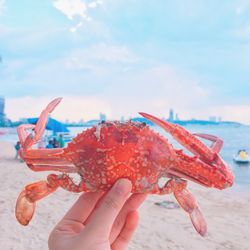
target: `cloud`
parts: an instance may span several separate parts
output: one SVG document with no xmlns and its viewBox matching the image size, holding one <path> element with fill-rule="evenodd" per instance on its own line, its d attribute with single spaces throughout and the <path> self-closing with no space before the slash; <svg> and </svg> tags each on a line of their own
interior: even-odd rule
<svg viewBox="0 0 250 250">
<path fill-rule="evenodd" d="M 68 19 L 72 21 L 75 19 L 77 20 L 77 24 L 70 28 L 70 31 L 74 33 L 75 32 L 83 25 L 83 21 L 88 22 L 92 20 L 92 19 L 87 13 L 88 9 L 94 9 L 103 4 L 104 3 L 100 0 L 93 1 L 89 3 L 85 3 L 84 1 L 80 0 L 54 0 L 53 4 L 55 8 L 62 12 Z"/>
<path fill-rule="evenodd" d="M 34 88 L 38 90 L 35 97 L 28 96 L 7 98 L 6 103 L 6 112 L 8 117 L 14 120 L 24 117 L 38 116 L 47 104 L 54 98 L 59 96 L 63 96 L 63 101 L 55 110 L 52 116 L 63 121 L 67 118 L 72 121 L 86 120 L 98 118 L 100 112 L 105 113 L 108 119 L 119 119 L 123 116 L 127 119 L 138 115 L 139 110 L 161 117 L 168 117 L 169 108 L 174 108 L 175 113 L 177 113 L 181 119 L 189 119 L 193 118 L 202 119 L 207 119 L 211 116 L 215 116 L 220 117 L 224 120 L 238 121 L 246 124 L 250 124 L 250 117 L 245 114 L 250 114 L 250 105 L 226 103 L 221 104 L 217 104 L 212 92 L 208 89 L 203 87 L 199 79 L 189 73 L 169 65 L 155 65 L 135 71 L 132 69 L 125 72 L 109 72 L 108 81 L 105 79 L 106 69 L 102 69 L 96 79 L 92 77 L 93 84 L 88 86 L 77 71 L 73 82 L 67 85 L 51 83 L 49 89 L 48 94 L 41 95 L 38 85 L 29 85 L 30 91 Z M 66 78 L 66 82 L 70 82 L 66 71 L 62 78 Z M 97 79 L 101 79 L 99 84 L 96 83 Z M 58 82 L 54 77 L 52 82 Z M 61 69 L 61 73 L 65 71 Z"/>
<path fill-rule="evenodd" d="M 132 67 L 130 70 L 121 73 L 112 79 L 112 83 L 103 90 L 103 95 L 112 100 L 115 109 L 113 113 L 118 117 L 123 115 L 126 117 L 138 115 L 137 112 L 140 111 L 148 112 L 156 115 L 160 117 L 167 117 L 170 108 L 173 108 L 180 114 L 181 118 L 189 118 L 205 106 L 206 106 L 209 101 L 210 95 L 209 89 L 205 89 L 197 79 L 186 72 L 177 69 L 170 65 L 163 64 L 159 65 L 156 65 L 144 67 L 143 69 L 137 70 Z"/>
<path fill-rule="evenodd" d="M 75 27 L 70 28 L 70 31 L 73 33 L 77 31 L 83 24 L 83 22 L 79 22 L 79 23 L 74 26 Z"/>
<path fill-rule="evenodd" d="M 78 121 L 81 119 L 87 120 L 95 118 L 99 118 L 100 111 L 104 110 L 107 115 L 110 116 L 111 110 L 110 106 L 105 99 L 102 99 L 95 96 L 72 96 L 66 95 L 63 99 L 53 112 L 52 116 L 57 119 L 63 121 L 68 118 L 72 121 Z M 58 96 L 44 96 L 38 97 L 26 96 L 16 98 L 8 98 L 6 101 L 6 113 L 10 119 L 17 120 L 20 118 L 36 117 L 40 115 L 41 111 L 46 107 L 48 103 Z"/>
<path fill-rule="evenodd" d="M 99 43 L 91 46 L 85 49 L 80 49 L 72 50 L 70 54 L 70 57 L 74 59 L 74 63 L 77 68 L 77 62 L 78 62 L 80 66 L 82 63 L 102 63 L 100 62 L 107 63 L 111 63 L 115 64 L 119 63 L 126 64 L 131 64 L 138 63 L 139 61 L 139 57 L 132 52 L 128 47 L 120 45 L 108 44 L 103 43 Z"/>
<path fill-rule="evenodd" d="M 59 94 L 57 93 L 76 95 L 84 95 L 99 94 L 110 84 L 110 80 L 116 78 L 125 68 L 134 67 L 138 64 L 139 59 L 134 53 L 124 46 L 101 44 L 97 44 L 83 49 L 74 49 L 70 51 L 65 55 L 48 58 L 47 57 L 35 58 L 31 57 L 19 58 L 6 61 L 4 68 L 2 68 L 2 80 L 0 83 L 5 91 L 1 93 L 10 96 L 30 95 L 30 93 L 35 96 L 50 94 Z"/>
<path fill-rule="evenodd" d="M 138 116 L 138 111 L 145 111 L 160 116 L 167 116 L 170 108 L 175 108 L 179 113 L 181 118 L 193 116 L 202 108 L 209 98 L 209 91 L 201 87 L 198 81 L 186 74 L 168 65 L 149 66 L 140 71 L 136 70 L 132 64 L 130 69 L 123 71 L 123 64 L 118 68 L 119 61 L 115 60 L 111 62 L 118 67 L 108 67 L 105 60 L 103 66 L 89 66 L 79 59 L 79 61 L 69 62 L 68 70 L 56 64 L 52 67 L 52 65 L 46 65 L 47 69 L 33 69 L 30 83 L 35 81 L 31 79 L 38 79 L 40 75 L 47 75 L 47 79 L 54 79 L 48 83 L 44 77 L 36 81 L 36 85 L 32 84 L 27 86 L 30 90 L 34 88 L 36 95 L 47 92 L 54 95 L 58 95 L 58 93 L 65 97 L 65 105 L 63 109 L 58 108 L 58 117 L 63 120 L 67 118 L 77 121 L 82 118 L 87 119 L 95 118 L 101 112 L 105 113 L 109 119 L 120 119 L 121 116 L 128 118 L 132 116 Z M 51 98 L 37 96 L 37 98 L 26 97 L 24 98 L 15 98 L 8 102 L 10 107 L 7 113 L 9 117 L 17 119 L 21 116 L 34 114 L 36 110 L 41 110 Z M 26 105 L 35 102 L 40 105 Z M 60 70 L 60 74 L 54 74 L 58 71 L 58 67 Z M 71 101 L 78 104 L 72 106 Z M 89 75 L 88 70 L 94 73 Z M 89 57 L 85 58 L 87 64 Z M 25 115 L 22 107 L 25 107 Z M 71 97 L 72 93 L 76 97 Z M 48 69 L 50 73 L 48 77 Z M 45 81 L 47 87 L 44 86 Z M 84 107 L 88 107 L 86 111 Z M 68 108 L 68 112 L 64 111 Z"/>
<path fill-rule="evenodd" d="M 87 9 L 87 6 L 83 1 L 79 0 L 55 0 L 53 3 L 54 7 L 56 8 L 60 11 L 67 16 L 68 19 L 73 20 L 74 17 L 78 17 L 79 16 L 88 21 L 89 19 L 89 18 L 86 13 Z"/>
<path fill-rule="evenodd" d="M 103 1 L 98 0 L 96 1 L 90 2 L 88 5 L 89 8 L 95 8 L 99 6 L 97 5 L 102 5 L 103 3 Z"/>
</svg>

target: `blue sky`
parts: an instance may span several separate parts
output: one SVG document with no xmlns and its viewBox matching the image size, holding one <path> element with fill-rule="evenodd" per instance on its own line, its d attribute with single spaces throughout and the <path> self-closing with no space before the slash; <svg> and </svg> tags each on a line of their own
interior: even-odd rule
<svg viewBox="0 0 250 250">
<path fill-rule="evenodd" d="M 62 120 L 68 118 L 76 121 L 98 117 L 99 112 L 105 112 L 109 119 L 118 119 L 122 116 L 128 118 L 140 111 L 151 113 L 161 117 L 167 116 L 169 108 L 174 108 L 181 118 L 186 119 L 194 117 L 206 119 L 210 116 L 221 116 L 223 120 L 233 120 L 250 124 L 250 0 L 189 0 L 185 1 L 151 0 L 44 0 L 0 0 L 0 55 L 2 59 L 0 66 L 0 94 L 6 97 L 6 113 L 12 119 L 39 114 L 40 110 L 54 97 L 61 96 L 65 99 L 54 113 L 55 117 Z"/>
</svg>

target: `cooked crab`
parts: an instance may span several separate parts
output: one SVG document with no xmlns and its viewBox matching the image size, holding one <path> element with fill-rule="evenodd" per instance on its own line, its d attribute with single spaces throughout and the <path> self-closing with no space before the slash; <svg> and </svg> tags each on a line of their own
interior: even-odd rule
<svg viewBox="0 0 250 250">
<path fill-rule="evenodd" d="M 20 155 L 30 169 L 34 171 L 57 171 L 62 173 L 48 175 L 47 181 L 40 181 L 26 186 L 17 199 L 16 210 L 16 218 L 23 225 L 27 225 L 33 216 L 36 202 L 53 192 L 60 187 L 72 192 L 94 192 L 98 190 L 108 191 L 118 178 L 128 178 L 132 183 L 132 193 L 166 194 L 173 193 L 179 204 L 189 215 L 194 226 L 198 233 L 204 235 L 207 229 L 205 220 L 193 196 L 186 188 L 188 180 L 192 181 L 204 186 L 222 189 L 232 186 L 234 177 L 229 167 L 218 154 L 224 142 L 215 136 L 204 134 L 192 134 L 182 127 L 157 118 L 144 112 L 139 114 L 161 127 L 175 138 L 181 144 L 193 154 L 193 156 L 187 155 L 181 150 L 177 150 L 162 136 L 157 133 L 144 123 L 137 123 L 129 121 L 123 123 L 118 121 L 108 122 L 102 122 L 77 135 L 65 148 L 43 149 L 32 148 L 40 139 L 44 131 L 49 115 L 62 99 L 58 98 L 51 102 L 41 114 L 36 125 L 19 125 L 18 132 L 21 144 Z M 68 173 L 78 173 L 82 181 L 77 184 L 69 177 Z M 158 180 L 162 177 L 170 178 L 163 187 L 159 187 Z M 210 148 L 196 137 L 204 138 L 213 142 Z"/>
</svg>

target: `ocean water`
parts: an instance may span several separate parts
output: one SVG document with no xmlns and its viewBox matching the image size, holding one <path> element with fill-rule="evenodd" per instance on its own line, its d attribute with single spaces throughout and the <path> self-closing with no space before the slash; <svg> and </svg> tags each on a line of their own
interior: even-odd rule
<svg viewBox="0 0 250 250">
<path fill-rule="evenodd" d="M 238 164 L 233 161 L 233 156 L 237 153 L 239 149 L 246 149 L 250 153 L 250 126 L 233 126 L 219 125 L 215 126 L 199 125 L 189 125 L 184 127 L 192 133 L 202 133 L 214 135 L 220 137 L 224 141 L 224 145 L 220 153 L 221 156 L 224 160 L 230 166 L 234 173 L 235 177 L 235 184 L 241 187 L 245 187 L 250 188 L 250 164 L 248 165 Z M 15 129 L 5 129 L 6 135 L 0 135 L 0 140 L 5 140 L 13 142 L 13 146 L 18 138 Z M 157 131 L 161 134 L 168 138 L 169 141 L 173 144 L 175 148 L 182 148 L 172 137 L 160 128 L 156 126 L 151 127 Z M 77 127 L 70 127 L 70 132 L 73 137 L 87 128 Z M 207 145 L 212 143 L 202 139 Z M 1 131 L 5 130 L 1 128 Z"/>
</svg>

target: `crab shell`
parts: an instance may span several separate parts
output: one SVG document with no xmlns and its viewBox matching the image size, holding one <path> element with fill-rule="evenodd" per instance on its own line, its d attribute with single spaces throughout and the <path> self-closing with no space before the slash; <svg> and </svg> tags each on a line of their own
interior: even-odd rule
<svg viewBox="0 0 250 250">
<path fill-rule="evenodd" d="M 116 122 L 100 123 L 97 127 L 93 127 L 83 132 L 73 139 L 64 151 L 66 159 L 72 162 L 77 168 L 80 175 L 90 190 L 106 190 L 110 188 L 118 178 L 128 178 L 133 184 L 133 192 L 143 192 L 152 189 L 160 177 L 164 175 L 170 167 L 174 164 L 175 158 L 175 153 L 172 146 L 164 138 L 144 124 L 129 122 L 124 123 Z"/>
</svg>

